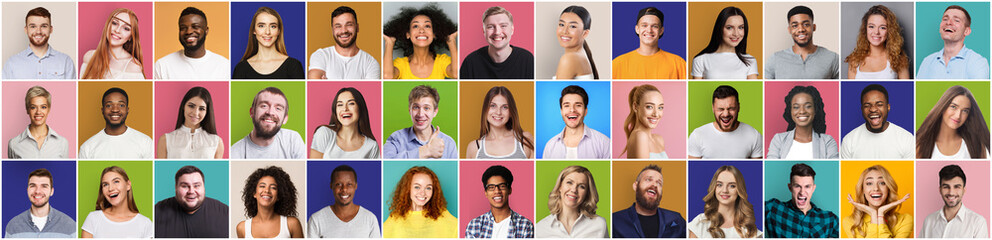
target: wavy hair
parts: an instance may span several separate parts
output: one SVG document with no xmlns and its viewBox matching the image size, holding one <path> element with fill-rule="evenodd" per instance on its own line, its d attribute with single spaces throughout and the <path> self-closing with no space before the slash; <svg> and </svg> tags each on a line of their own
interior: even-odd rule
<svg viewBox="0 0 992 240">
<path fill-rule="evenodd" d="M 885 46 L 887 58 L 889 59 L 889 63 L 893 71 L 898 72 L 903 69 L 908 67 L 908 58 L 903 49 L 904 39 L 901 33 L 902 29 L 895 14 L 882 4 L 873 6 L 863 15 L 855 49 L 846 57 L 844 61 L 849 63 L 849 68 L 855 68 L 861 66 L 864 62 L 865 58 L 870 54 L 870 44 L 867 39 L 867 22 L 871 15 L 879 15 L 884 17 L 887 23 L 887 29 Z"/>
<path fill-rule="evenodd" d="M 990 139 L 989 129 L 979 106 L 970 90 L 960 85 L 955 85 L 946 90 L 936 104 L 929 112 L 917 132 L 916 150 L 918 158 L 928 159 L 932 157 L 935 143 L 941 128 L 944 113 L 950 105 L 952 100 L 958 96 L 966 96 L 971 104 L 971 108 L 964 123 L 960 127 L 956 129 L 956 134 L 962 137 L 968 149 L 971 158 L 985 158 L 986 153 L 989 149 Z"/>
<path fill-rule="evenodd" d="M 588 180 L 589 186 L 589 190 L 584 199 L 580 199 L 580 203 L 578 209 L 580 213 L 591 219 L 595 217 L 598 206 L 599 196 L 595 182 L 591 172 L 586 167 L 575 165 L 564 168 L 559 174 L 554 187 L 549 195 L 548 206 L 550 213 L 555 215 L 560 214 L 563 208 L 560 203 L 561 199 L 559 191 L 563 181 L 566 176 L 572 173 L 582 173 Z"/>
<path fill-rule="evenodd" d="M 337 104 L 339 96 L 346 91 L 352 94 L 358 108 L 358 133 L 373 140 L 376 140 L 373 132 L 371 129 L 369 113 L 367 104 L 359 90 L 353 87 L 346 87 L 339 90 L 336 94 L 332 103 L 331 112 L 332 116 L 330 119 L 328 124 L 319 126 L 322 127 L 326 127 L 335 131 L 335 132 L 339 132 L 342 126 L 337 115 Z"/>
<path fill-rule="evenodd" d="M 111 203 L 107 200 L 103 193 L 103 187 L 102 180 L 103 176 L 110 172 L 114 172 L 120 174 L 125 182 L 130 183 L 129 177 L 124 169 L 118 166 L 111 166 L 103 169 L 103 170 L 100 176 L 101 180 L 99 185 L 95 210 L 101 210 L 108 209 L 112 207 Z M 138 207 L 136 205 L 133 194 L 133 185 L 132 189 L 127 191 L 125 200 L 129 211 L 135 213 L 139 213 Z"/>
<path fill-rule="evenodd" d="M 582 20 L 583 26 L 583 30 L 588 30 L 591 28 L 592 22 L 591 14 L 584 7 L 576 5 L 571 5 L 563 10 L 560 15 L 567 13 L 571 13 L 575 14 Z M 594 79 L 599 79 L 599 75 L 588 42 L 583 39 L 583 48 L 592 69 Z"/>
<path fill-rule="evenodd" d="M 118 8 L 111 13 L 106 22 L 101 35 L 98 45 L 81 78 L 84 79 L 104 79 L 106 74 L 110 71 L 110 42 L 107 36 L 111 30 L 111 23 L 117 14 L 126 12 L 131 20 L 131 36 L 129 40 L 122 45 L 123 49 L 129 53 L 137 63 L 137 65 L 143 69 L 143 58 L 140 44 L 139 25 L 138 19 L 135 12 L 126 8 Z"/>
<path fill-rule="evenodd" d="M 423 215 L 428 218 L 436 220 L 440 217 L 444 211 L 447 211 L 447 202 L 443 194 L 441 183 L 437 175 L 430 169 L 424 166 L 414 166 L 407 170 L 398 182 L 392 194 L 392 198 L 390 201 L 390 217 L 396 217 L 405 218 L 410 210 L 413 203 L 410 196 L 411 194 L 410 190 L 414 175 L 419 174 L 425 174 L 429 176 L 433 185 L 432 194 L 426 205 L 424 206 Z"/>
<path fill-rule="evenodd" d="M 490 108 L 490 104 L 495 96 L 504 96 L 507 100 L 509 106 L 510 116 L 505 126 L 507 129 L 512 131 L 517 141 L 521 142 L 523 146 L 533 149 L 535 144 L 523 136 L 523 131 L 520 123 L 519 116 L 515 101 L 510 90 L 503 86 L 495 86 L 490 89 L 484 98 L 480 120 L 480 139 L 485 138 L 491 130 L 487 118 L 488 112 Z"/>
<path fill-rule="evenodd" d="M 203 119 L 199 124 L 202 129 L 208 133 L 213 134 L 217 134 L 214 116 L 214 109 L 211 96 L 209 92 L 205 87 L 197 86 L 188 90 L 180 103 L 175 129 L 181 128 L 185 123 L 185 105 L 192 97 L 199 97 L 205 102 L 207 111 Z"/>
<path fill-rule="evenodd" d="M 755 217 L 752 204 L 747 200 L 748 196 L 746 188 L 745 180 L 742 174 L 736 167 L 729 165 L 725 165 L 717 169 L 713 176 L 709 185 L 707 195 L 702 199 L 705 203 L 704 208 L 704 214 L 711 224 L 707 231 L 716 238 L 724 238 L 725 236 L 720 226 L 726 221 L 718 211 L 720 204 L 716 196 L 716 184 L 718 177 L 722 172 L 727 171 L 731 172 L 734 176 L 737 186 L 737 197 L 735 205 L 733 222 L 734 228 L 742 237 L 747 238 L 755 237 L 757 233 L 757 227 L 755 223 Z"/>
<path fill-rule="evenodd" d="M 825 124 L 826 114 L 824 108 L 824 102 L 815 86 L 794 86 L 787 95 L 784 100 L 785 104 L 785 108 L 782 116 L 788 124 L 787 130 L 790 131 L 796 128 L 796 123 L 792 120 L 791 107 L 792 101 L 796 94 L 804 93 L 809 94 L 812 98 L 815 110 L 815 115 L 812 122 L 813 132 L 822 134 L 826 132 L 827 125 Z"/>
<path fill-rule="evenodd" d="M 270 166 L 265 168 L 260 168 L 256 170 L 246 179 L 244 188 L 242 192 L 242 199 L 245 205 L 245 215 L 250 218 L 255 217 L 258 212 L 258 203 L 254 196 L 257 190 L 257 185 L 262 177 L 269 176 L 275 180 L 277 188 L 277 201 L 274 205 L 274 212 L 281 216 L 296 217 L 297 191 L 291 179 L 291 176 L 278 166 Z"/>
<path fill-rule="evenodd" d="M 457 31 L 457 24 L 447 16 L 437 3 L 429 3 L 418 9 L 413 7 L 404 7 L 400 8 L 400 12 L 392 17 L 389 21 L 384 24 L 383 33 L 388 36 L 396 38 L 394 49 L 402 49 L 404 56 L 409 56 L 413 54 L 414 50 L 413 43 L 406 35 L 410 30 L 410 25 L 414 17 L 422 15 L 427 17 L 431 20 L 433 33 L 435 38 L 428 48 L 429 52 L 432 56 L 437 52 L 441 50 L 447 49 L 446 40 L 447 36 Z M 392 51 L 392 49 L 385 49 L 385 51 Z"/>
<path fill-rule="evenodd" d="M 868 201 L 864 197 L 864 193 L 863 186 L 866 175 L 872 171 L 877 171 L 881 173 L 886 187 L 888 187 L 888 196 L 882 204 L 883 206 L 898 200 L 898 186 L 886 168 L 880 165 L 873 165 L 862 172 L 855 187 L 855 195 L 854 199 L 856 203 L 868 205 Z M 850 229 L 855 236 L 865 237 L 868 232 L 862 232 L 861 226 L 864 224 L 863 220 L 865 213 L 861 211 L 856 210 L 851 213 L 853 223 Z M 884 214 L 885 223 L 889 229 L 894 229 L 896 224 L 897 216 L 897 212 L 901 205 L 900 204 Z"/>
<path fill-rule="evenodd" d="M 263 6 L 259 8 L 253 16 L 249 30 L 249 37 L 247 46 L 241 61 L 246 61 L 257 54 L 259 43 L 255 34 L 255 24 L 259 15 L 265 13 L 272 15 L 278 20 L 277 27 L 279 29 L 279 33 L 275 43 L 276 51 L 284 55 L 288 55 L 284 41 L 284 33 L 285 31 L 282 18 L 277 11 L 271 8 Z"/>
<path fill-rule="evenodd" d="M 721 10 L 717 17 L 712 31 L 711 38 L 708 44 L 705 48 L 695 55 L 696 58 L 704 54 L 713 53 L 717 51 L 723 40 L 723 28 L 730 17 L 734 16 L 738 16 L 742 17 L 744 24 L 744 35 L 740 42 L 735 48 L 735 53 L 740 61 L 749 67 L 750 63 L 746 60 L 755 58 L 745 56 L 747 49 L 747 40 L 749 32 L 749 27 L 747 19 L 742 9 L 732 6 L 728 6 Z"/>
<path fill-rule="evenodd" d="M 638 124 L 638 110 L 641 110 L 637 107 L 641 102 L 644 95 L 649 92 L 661 92 L 654 86 L 649 84 L 645 84 L 634 87 L 629 93 L 628 96 L 628 103 L 630 107 L 630 110 L 624 122 L 624 128 L 625 136 L 629 139 L 636 124 Z M 622 154 L 628 150 L 628 146 L 624 146 L 624 148 L 621 153 Z"/>
</svg>

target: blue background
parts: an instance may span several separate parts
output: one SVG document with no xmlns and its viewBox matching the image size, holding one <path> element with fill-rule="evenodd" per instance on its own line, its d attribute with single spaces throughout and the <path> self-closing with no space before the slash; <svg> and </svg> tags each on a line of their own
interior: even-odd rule
<svg viewBox="0 0 992 240">
<path fill-rule="evenodd" d="M 301 2 L 231 2 L 231 59 L 230 57 L 232 71 L 240 61 L 245 52 L 247 45 L 250 32 L 251 33 L 252 19 L 258 8 L 264 6 L 272 8 L 278 12 L 283 22 L 283 32 L 284 42 L 289 56 L 305 64 L 308 59 L 306 56 L 305 41 L 305 32 L 306 20 L 305 3 Z"/>
<path fill-rule="evenodd" d="M 699 214 L 703 213 L 705 203 L 701 200 L 706 196 L 710 182 L 716 170 L 722 166 L 727 165 L 731 165 L 737 168 L 741 172 L 744 177 L 748 195 L 748 200 L 753 206 L 755 220 L 758 230 L 763 230 L 763 206 L 762 161 L 689 161 L 688 168 L 688 209 L 687 222 L 692 220 Z"/>
<path fill-rule="evenodd" d="M 2 199 L 3 203 L 2 208 L 2 223 L 3 229 L 6 229 L 6 224 L 15 216 L 25 211 L 30 209 L 31 204 L 27 195 L 27 190 L 28 174 L 37 169 L 41 168 L 45 168 L 50 171 L 53 177 L 53 188 L 55 191 L 49 200 L 50 206 L 67 215 L 74 220 L 77 219 L 76 214 L 76 165 L 74 161 L 3 161 L 2 168 L 3 194 Z"/>
<path fill-rule="evenodd" d="M 538 81 L 536 85 L 536 130 L 537 134 L 536 139 L 537 145 L 535 150 L 537 158 L 543 158 L 543 152 L 546 144 L 551 138 L 560 133 L 565 128 L 565 124 L 562 119 L 561 114 L 560 105 L 558 104 L 562 89 L 570 85 L 577 85 L 583 88 L 589 96 L 589 103 L 587 103 L 587 111 L 584 122 L 587 126 L 609 137 L 611 136 L 610 131 L 610 117 L 611 113 L 610 94 L 610 86 L 609 82 L 594 81 Z"/>
<path fill-rule="evenodd" d="M 382 171 L 383 175 L 382 204 L 382 218 L 379 220 L 383 222 L 390 216 L 389 205 L 392 200 L 392 194 L 397 184 L 406 171 L 415 166 L 425 166 L 433 171 L 438 177 L 442 187 L 442 191 L 447 202 L 447 210 L 454 216 L 459 216 L 458 213 L 458 161 L 421 161 L 384 161 Z"/>
<path fill-rule="evenodd" d="M 914 82 L 906 81 L 866 82 L 844 81 L 841 85 L 841 138 L 860 125 L 865 123 L 862 113 L 861 106 L 861 91 L 867 86 L 871 84 L 879 84 L 885 87 L 889 96 L 889 103 L 891 108 L 887 116 L 888 121 L 897 125 L 903 128 L 911 133 L 915 133 L 914 122 Z"/>
<path fill-rule="evenodd" d="M 203 171 L 204 177 L 204 184 L 206 196 L 219 201 L 230 206 L 229 199 L 229 178 L 229 166 L 228 161 L 166 161 L 160 160 L 155 162 L 154 184 L 155 188 L 154 194 L 155 203 L 171 197 L 175 197 L 175 173 L 181 168 L 188 165 L 193 165 Z"/>
<path fill-rule="evenodd" d="M 323 208 L 333 204 L 335 199 L 332 190 L 330 189 L 331 173 L 334 168 L 341 165 L 348 165 L 355 169 L 358 180 L 358 185 L 354 196 L 353 203 L 360 205 L 375 214 L 378 219 L 382 219 L 381 215 L 382 205 L 380 205 L 382 193 L 380 190 L 381 182 L 381 161 L 307 161 L 307 203 L 306 216 L 304 216 L 308 221 L 311 215 Z"/>
<path fill-rule="evenodd" d="M 661 49 L 686 59 L 686 2 L 613 2 L 612 24 L 613 38 L 612 58 L 634 50 L 639 47 L 639 38 L 636 34 L 634 28 L 638 20 L 637 15 L 641 9 L 651 6 L 655 7 L 662 11 L 665 18 L 663 25 L 665 30 L 658 42 Z"/>
<path fill-rule="evenodd" d="M 765 196 L 764 200 L 768 201 L 774 198 L 784 202 L 791 200 L 792 196 L 787 184 L 791 181 L 790 175 L 792 166 L 798 163 L 804 163 L 813 168 L 816 173 L 814 180 L 816 188 L 812 196 L 811 202 L 819 208 L 823 210 L 830 211 L 839 216 L 840 197 L 839 178 L 839 165 L 838 161 L 765 161 Z"/>
</svg>

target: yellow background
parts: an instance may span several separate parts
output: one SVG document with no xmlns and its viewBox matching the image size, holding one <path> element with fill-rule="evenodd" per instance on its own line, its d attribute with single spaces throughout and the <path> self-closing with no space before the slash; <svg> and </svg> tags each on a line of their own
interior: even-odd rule
<svg viewBox="0 0 992 240">
<path fill-rule="evenodd" d="M 308 7 L 307 32 L 307 63 L 306 68 L 309 68 L 309 56 L 313 54 L 316 50 L 334 45 L 331 23 L 331 14 L 333 10 L 340 6 L 345 5 L 354 9 L 358 16 L 359 29 L 358 33 L 357 42 L 359 48 L 373 56 L 379 62 L 381 62 L 381 38 L 382 40 L 381 6 L 381 2 L 350 2 L 346 3 L 338 2 L 309 2 Z"/>
<path fill-rule="evenodd" d="M 80 138 L 77 144 L 81 145 L 89 138 L 103 129 L 106 125 L 102 114 L 102 97 L 104 92 L 112 87 L 119 87 L 127 92 L 129 111 L 125 124 L 129 127 L 139 131 L 151 137 L 153 133 L 152 122 L 152 81 L 136 82 L 100 82 L 80 81 L 78 87 L 78 135 Z"/>
<path fill-rule="evenodd" d="M 534 83 L 529 81 L 517 82 L 466 82 L 464 81 L 460 83 L 459 103 L 459 118 L 460 122 L 459 137 L 459 148 L 460 156 L 466 157 L 467 146 L 473 141 L 479 139 L 480 123 L 480 118 L 484 99 L 489 89 L 495 86 L 504 86 L 509 89 L 512 94 L 516 104 L 520 124 L 523 131 L 535 134 L 534 129 Z M 543 149 L 535 149 L 535 156 L 537 151 L 543 151 Z M 538 146 L 535 141 L 534 146 Z"/>
<path fill-rule="evenodd" d="M 901 213 L 907 213 L 914 216 L 914 202 L 915 198 L 914 185 L 914 166 L 912 161 L 881 161 L 841 161 L 841 183 L 840 187 L 841 193 L 841 211 L 839 218 L 843 222 L 839 225 L 844 226 L 844 219 L 852 214 L 853 208 L 846 197 L 850 194 L 855 199 L 855 188 L 862 172 L 867 168 L 874 165 L 881 165 L 885 167 L 894 179 L 898 188 L 898 192 L 897 199 L 901 199 L 905 194 L 909 193 L 910 197 L 907 201 L 903 202 L 897 210 L 891 210 Z M 849 238 L 846 233 L 845 229 L 840 229 L 842 238 Z M 914 229 L 912 236 L 916 236 L 916 229 Z"/>
<path fill-rule="evenodd" d="M 680 213 L 683 218 L 686 218 L 686 197 L 687 199 L 686 165 L 686 161 L 625 161 L 617 160 L 613 161 L 611 182 L 613 191 L 612 212 L 616 212 L 630 207 L 635 201 L 635 193 L 632 186 L 637 176 L 643 168 L 650 164 L 654 164 L 661 167 L 664 180 L 661 203 L 659 207 Z"/>
<path fill-rule="evenodd" d="M 692 63 L 694 56 L 707 46 L 710 40 L 712 34 L 713 26 L 721 10 L 726 7 L 733 6 L 740 8 L 744 13 L 747 19 L 749 28 L 747 40 L 747 53 L 755 57 L 758 63 L 758 68 L 759 78 L 763 78 L 763 33 L 762 29 L 763 23 L 763 11 L 761 2 L 688 2 L 688 18 L 693 20 L 688 22 L 688 62 L 691 76 Z"/>
<path fill-rule="evenodd" d="M 155 10 L 154 59 L 157 60 L 169 54 L 183 49 L 179 41 L 178 24 L 179 16 L 184 9 L 191 6 L 203 11 L 207 17 L 207 23 L 209 30 L 205 44 L 206 49 L 229 59 L 230 46 L 230 27 L 229 4 L 226 2 L 155 2 Z"/>
</svg>

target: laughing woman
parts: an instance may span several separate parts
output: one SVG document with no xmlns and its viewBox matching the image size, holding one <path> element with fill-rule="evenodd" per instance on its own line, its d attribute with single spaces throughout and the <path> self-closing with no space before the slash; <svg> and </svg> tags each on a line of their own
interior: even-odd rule
<svg viewBox="0 0 992 240">
<path fill-rule="evenodd" d="M 140 214 L 133 195 L 131 182 L 125 170 L 117 166 L 112 166 L 104 169 L 101 175 L 99 191 L 96 203 L 96 209 L 88 214 L 82 226 L 81 238 L 151 238 L 154 234 L 152 222 L 149 218 Z"/>
<path fill-rule="evenodd" d="M 315 130 L 309 155 L 310 159 L 375 159 L 379 158 L 379 146 L 371 129 L 369 111 L 365 100 L 361 92 L 351 86 L 339 90 L 335 96 L 331 110 L 332 115 L 329 124 L 320 126 Z"/>
<path fill-rule="evenodd" d="M 898 195 L 898 186 L 885 167 L 877 164 L 866 169 L 862 172 L 855 188 L 855 196 L 848 195 L 847 198 L 854 208 L 852 214 L 844 218 L 841 222 L 841 228 L 849 237 L 856 238 L 911 238 L 913 231 L 913 218 L 911 214 L 897 212 L 902 203 L 909 199 L 910 193 L 899 199 Z"/>
<path fill-rule="evenodd" d="M 145 79 L 143 71 L 143 61 L 138 28 L 138 20 L 136 14 L 129 9 L 120 8 L 113 11 L 107 21 L 96 49 L 87 51 L 83 57 L 83 62 L 80 66 L 82 79 Z"/>
<path fill-rule="evenodd" d="M 812 86 L 795 86 L 785 97 L 785 108 L 783 117 L 788 124 L 786 132 L 775 134 L 771 141 L 767 158 L 772 159 L 835 159 L 839 158 L 838 146 L 834 138 L 826 133 L 826 114 L 823 101 L 818 90 Z"/>
<path fill-rule="evenodd" d="M 284 40 L 284 27 L 282 19 L 277 11 L 268 7 L 260 7 L 253 16 L 247 47 L 241 61 L 234 67 L 232 79 L 305 79 L 303 64 L 298 60 L 288 56 Z"/>
<path fill-rule="evenodd" d="M 594 179 L 590 170 L 582 166 L 574 165 L 565 168 L 561 171 L 549 196 L 548 203 L 550 214 L 535 224 L 536 238 L 608 238 L 607 220 L 595 213 L 598 207 L 599 196 Z"/>
<path fill-rule="evenodd" d="M 383 64 L 383 79 L 433 79 L 458 78 L 458 61 L 452 61 L 451 56 L 458 56 L 457 41 L 457 26 L 435 3 L 430 3 L 419 9 L 408 7 L 401 8 L 400 12 L 384 25 L 383 40 L 385 44 Z M 403 56 L 393 60 L 393 49 L 399 49 L 403 51 Z M 439 53 L 443 49 L 448 49 L 451 55 Z"/>
<path fill-rule="evenodd" d="M 266 168 L 259 168 L 250 175 L 246 181 L 242 193 L 242 199 L 245 205 L 245 213 L 248 219 L 239 223 L 236 227 L 236 233 L 239 238 L 304 238 L 301 222 L 296 218 L 297 190 L 293 184 L 289 174 L 279 167 L 270 166 Z"/>
</svg>

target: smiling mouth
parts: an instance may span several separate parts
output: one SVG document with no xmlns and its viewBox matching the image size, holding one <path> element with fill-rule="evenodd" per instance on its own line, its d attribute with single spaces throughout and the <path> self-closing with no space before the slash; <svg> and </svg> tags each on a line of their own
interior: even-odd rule
<svg viewBox="0 0 992 240">
<path fill-rule="evenodd" d="M 341 113 L 341 118 L 344 119 L 348 119 L 352 118 L 353 114 L 349 113 L 343 113 L 342 115 Z"/>
<path fill-rule="evenodd" d="M 646 194 L 648 194 L 648 196 L 653 197 L 657 196 L 657 191 L 653 189 L 650 189 L 646 191 Z"/>
<path fill-rule="evenodd" d="M 809 116 L 797 116 L 797 120 L 799 121 L 803 121 L 803 122 L 808 120 L 809 118 Z"/>
<path fill-rule="evenodd" d="M 574 121 L 578 119 L 580 117 L 576 114 L 569 114 L 571 115 L 567 115 L 566 118 L 571 121 Z"/>
<path fill-rule="evenodd" d="M 882 194 L 880 193 L 872 193 L 871 195 L 870 193 L 870 198 L 874 200 L 881 200 L 882 196 Z"/>
<path fill-rule="evenodd" d="M 428 40 L 428 37 L 426 36 L 417 36 L 415 39 L 419 41 L 424 41 Z"/>
<path fill-rule="evenodd" d="M 119 196 L 119 193 L 111 193 L 109 196 L 109 198 L 114 199 Z"/>
<path fill-rule="evenodd" d="M 268 201 L 272 199 L 272 196 L 270 195 L 263 195 L 262 194 L 261 199 Z"/>
<path fill-rule="evenodd" d="M 415 119 L 414 123 L 419 126 L 420 126 L 424 125 L 429 124 L 429 119 L 423 118 L 417 118 L 419 119 Z"/>
<path fill-rule="evenodd" d="M 721 117 L 720 120 L 721 124 L 724 125 L 730 125 L 732 121 L 732 118 L 730 117 Z"/>
<path fill-rule="evenodd" d="M 720 198 L 725 200 L 730 198 L 732 196 L 728 194 L 729 195 L 719 195 Z"/>
<path fill-rule="evenodd" d="M 343 199 L 347 199 L 351 197 L 351 195 L 341 195 L 340 197 Z"/>
<path fill-rule="evenodd" d="M 499 196 L 494 197 L 492 199 L 496 202 L 501 202 L 503 201 L 503 197 Z"/>
<path fill-rule="evenodd" d="M 806 40 L 807 36 L 806 34 L 799 34 L 801 35 L 797 35 L 796 38 L 800 40 Z"/>
<path fill-rule="evenodd" d="M 429 199 L 426 197 L 417 197 L 415 198 L 419 201 L 426 201 Z"/>
<path fill-rule="evenodd" d="M 657 118 L 647 118 L 648 122 L 651 124 L 657 124 L 659 121 L 659 119 Z"/>
<path fill-rule="evenodd" d="M 570 37 L 565 36 L 561 36 L 560 39 L 560 41 L 567 42 L 572 40 L 572 38 Z"/>
<path fill-rule="evenodd" d="M 492 118 L 493 120 L 498 122 L 503 120 L 505 118 L 501 117 L 493 116 Z"/>
<path fill-rule="evenodd" d="M 495 35 L 497 36 L 490 37 L 491 40 L 496 41 L 501 41 L 505 39 L 505 36 Z"/>
<path fill-rule="evenodd" d="M 870 116 L 869 114 L 869 119 L 872 125 L 880 125 L 882 120 L 880 114 L 871 114 Z"/>
<path fill-rule="evenodd" d="M 949 28 L 945 28 L 944 27 L 943 32 L 949 33 L 953 33 L 954 31 L 953 29 Z"/>
</svg>

